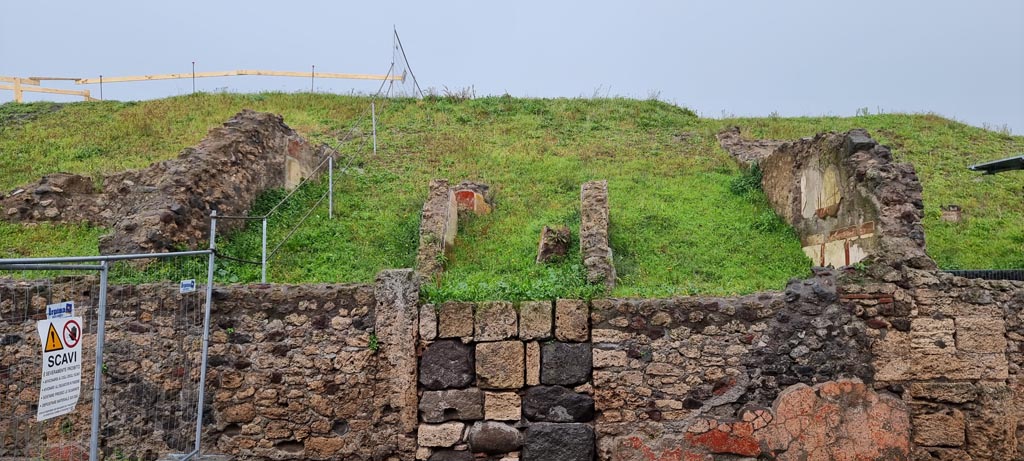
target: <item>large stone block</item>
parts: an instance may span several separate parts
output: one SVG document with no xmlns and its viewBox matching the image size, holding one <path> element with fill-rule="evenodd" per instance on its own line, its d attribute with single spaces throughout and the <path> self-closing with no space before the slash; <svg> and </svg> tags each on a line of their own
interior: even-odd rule
<svg viewBox="0 0 1024 461">
<path fill-rule="evenodd" d="M 555 326 L 555 337 L 561 341 L 583 342 L 589 340 L 589 308 L 586 302 L 581 300 L 572 300 L 560 299 L 556 301 Z"/>
<path fill-rule="evenodd" d="M 474 304 L 463 302 L 446 302 L 441 305 L 438 314 L 438 338 L 463 338 L 467 340 L 473 336 L 474 328 Z"/>
<path fill-rule="evenodd" d="M 515 337 L 518 330 L 517 313 L 511 302 L 489 302 L 479 304 L 476 311 L 474 340 L 479 342 L 504 340 Z"/>
<path fill-rule="evenodd" d="M 459 390 L 429 391 L 423 392 L 419 405 L 420 416 L 422 421 L 430 423 L 438 423 L 453 420 L 469 421 L 483 419 L 484 415 L 483 408 L 484 399 L 483 394 L 479 389 L 471 388 Z"/>
<path fill-rule="evenodd" d="M 481 343 L 476 344 L 476 366 L 478 382 L 478 387 L 486 389 L 516 389 L 522 387 L 524 383 L 525 366 L 524 355 L 524 344 L 519 341 L 501 341 L 497 342 Z"/>
<path fill-rule="evenodd" d="M 437 338 L 437 321 L 438 319 L 434 304 L 423 304 L 419 310 L 419 335 L 421 340 L 432 341 Z"/>
<path fill-rule="evenodd" d="M 417 442 L 420 447 L 451 447 L 462 441 L 462 436 L 465 426 L 462 422 L 448 422 L 440 424 L 420 424 L 418 428 L 417 437 Z"/>
<path fill-rule="evenodd" d="M 587 422 L 593 420 L 595 411 L 594 400 L 586 394 L 580 394 L 560 386 L 537 386 L 529 389 L 525 394 L 523 400 L 523 416 L 533 422 L 557 422 L 561 423 L 574 422 Z"/>
<path fill-rule="evenodd" d="M 510 421 L 518 421 L 521 417 L 521 398 L 516 392 L 486 392 L 484 395 L 484 416 L 487 420 Z"/>
<path fill-rule="evenodd" d="M 493 421 L 476 422 L 468 431 L 468 441 L 470 449 L 474 452 L 481 452 L 491 454 L 496 454 L 512 452 L 520 449 L 523 442 L 523 437 L 519 430 L 507 424 Z"/>
<path fill-rule="evenodd" d="M 474 379 L 474 356 L 472 347 L 461 343 L 457 340 L 441 340 L 431 344 L 424 349 L 420 364 L 420 372 L 419 381 L 426 389 L 435 390 L 466 387 L 472 384 Z"/>
<path fill-rule="evenodd" d="M 594 457 L 594 431 L 589 425 L 573 423 L 569 424 L 545 423 L 536 423 L 530 425 L 525 432 L 525 438 L 522 456 L 522 461 L 592 461 Z"/>
<path fill-rule="evenodd" d="M 933 446 L 956 447 L 963 446 L 965 442 L 965 422 L 963 413 L 954 409 L 950 409 L 942 413 L 930 413 L 914 415 L 912 419 L 914 432 L 913 442 L 921 446 Z"/>
<path fill-rule="evenodd" d="M 988 317 L 960 317 L 955 320 L 956 326 L 956 343 L 959 350 L 976 353 L 996 353 L 1001 354 L 1006 352 L 1006 328 L 1004 318 Z"/>
<path fill-rule="evenodd" d="M 520 304 L 519 338 L 523 340 L 545 340 L 552 338 L 552 303 L 548 301 L 527 301 Z"/>
<path fill-rule="evenodd" d="M 572 386 L 582 384 L 590 380 L 592 368 L 592 352 L 590 343 L 570 343 L 555 342 L 542 345 L 541 360 L 541 383 L 549 385 L 557 385 Z"/>
<path fill-rule="evenodd" d="M 428 461 L 473 461 L 474 459 L 473 454 L 465 450 L 437 450 L 432 453 L 428 459 Z"/>
</svg>

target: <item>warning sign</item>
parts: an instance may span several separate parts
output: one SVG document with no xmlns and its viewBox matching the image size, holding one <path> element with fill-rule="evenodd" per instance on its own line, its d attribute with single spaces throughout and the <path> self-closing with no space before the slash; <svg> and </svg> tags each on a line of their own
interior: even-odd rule
<svg viewBox="0 0 1024 461">
<path fill-rule="evenodd" d="M 82 354 L 81 339 L 83 335 L 80 316 L 69 318 L 54 318 L 38 321 L 37 328 L 43 349 L 42 364 L 42 375 L 37 416 L 37 421 L 42 421 L 72 412 L 79 400 L 81 389 L 81 376 Z"/>
</svg>

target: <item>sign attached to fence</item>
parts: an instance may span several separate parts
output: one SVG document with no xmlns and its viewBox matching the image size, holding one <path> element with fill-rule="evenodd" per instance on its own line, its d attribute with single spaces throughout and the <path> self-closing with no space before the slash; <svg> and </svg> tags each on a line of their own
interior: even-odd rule
<svg viewBox="0 0 1024 461">
<path fill-rule="evenodd" d="M 81 343 L 83 334 L 81 317 L 71 317 L 67 318 L 50 318 L 37 322 L 37 328 L 43 349 L 42 360 L 42 376 L 37 415 L 37 421 L 42 421 L 66 414 L 73 411 L 79 399 L 81 391 L 82 348 Z"/>
<path fill-rule="evenodd" d="M 189 279 L 187 280 L 182 280 L 180 283 L 180 293 L 184 294 L 185 293 L 190 293 L 196 291 L 196 279 Z"/>
<path fill-rule="evenodd" d="M 47 319 L 68 318 L 74 316 L 74 301 L 68 301 L 54 304 L 47 305 Z"/>
</svg>

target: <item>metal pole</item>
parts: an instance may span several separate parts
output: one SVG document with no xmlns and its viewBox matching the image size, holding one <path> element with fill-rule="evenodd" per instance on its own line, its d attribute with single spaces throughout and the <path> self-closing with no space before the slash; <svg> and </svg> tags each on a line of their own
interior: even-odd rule
<svg viewBox="0 0 1024 461">
<path fill-rule="evenodd" d="M 329 219 L 333 219 L 333 198 L 334 194 L 333 181 L 333 154 L 331 154 L 328 160 L 329 184 L 329 195 L 328 199 L 329 205 Z"/>
<path fill-rule="evenodd" d="M 195 91 L 195 61 L 192 61 L 192 92 L 194 95 Z"/>
<path fill-rule="evenodd" d="M 210 235 L 210 251 L 208 262 L 208 274 L 206 290 L 206 299 L 204 321 L 204 327 L 202 345 L 201 370 L 198 394 L 197 417 L 195 439 L 195 456 L 200 456 L 205 394 L 205 385 L 207 372 L 210 324 L 214 278 L 216 240 L 216 210 L 212 210 L 211 214 Z"/>
<path fill-rule="evenodd" d="M 98 452 L 100 423 L 101 397 L 103 366 L 103 354 L 105 338 L 105 323 L 107 303 L 107 294 L 109 267 L 107 261 L 101 262 L 99 295 L 97 321 L 96 350 L 95 354 L 93 400 L 91 423 L 90 448 L 90 461 L 98 461 Z"/>
<path fill-rule="evenodd" d="M 373 151 L 376 156 L 377 153 L 377 134 L 376 125 L 375 106 L 375 102 L 371 101 L 372 124 L 373 140 Z"/>
<path fill-rule="evenodd" d="M 312 65 L 311 72 L 311 93 L 315 92 L 314 91 L 315 71 L 315 65 Z"/>
<path fill-rule="evenodd" d="M 261 266 L 261 283 L 267 283 L 267 278 L 266 276 L 267 270 L 267 218 L 265 215 L 262 220 L 262 243 Z"/>
<path fill-rule="evenodd" d="M 101 75 L 99 76 L 100 94 L 100 98 L 101 102 L 104 98 L 103 95 L 103 76 Z"/>
</svg>

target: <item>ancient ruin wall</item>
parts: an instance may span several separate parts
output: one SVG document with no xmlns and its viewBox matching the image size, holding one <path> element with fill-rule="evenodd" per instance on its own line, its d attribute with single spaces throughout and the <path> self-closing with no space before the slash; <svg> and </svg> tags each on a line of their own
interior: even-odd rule
<svg viewBox="0 0 1024 461">
<path fill-rule="evenodd" d="M 102 178 L 103 187 L 96 191 L 93 178 L 62 173 L 44 176 L 39 182 L 15 191 L 7 197 L 0 195 L 1 218 L 15 222 L 53 221 L 86 222 L 110 228 L 111 233 L 101 239 L 100 248 L 103 254 L 160 252 L 181 246 L 193 248 L 208 239 L 210 211 L 215 209 L 222 215 L 245 215 L 259 194 L 267 189 L 296 186 L 301 179 L 310 175 L 322 160 L 333 152 L 325 146 L 315 147 L 289 128 L 278 115 L 245 110 L 211 131 L 197 146 L 184 149 L 178 158 L 157 163 L 148 168 L 115 174 Z M 243 224 L 236 221 L 223 221 L 219 226 L 229 231 Z"/>
<path fill-rule="evenodd" d="M 925 254 L 924 230 L 920 223 L 923 213 L 921 187 L 912 165 L 895 163 L 888 148 L 877 144 L 864 130 L 855 130 L 845 133 L 826 133 L 790 143 L 740 140 L 735 129 L 719 135 L 720 141 L 743 164 L 757 163 L 763 174 L 762 186 L 774 210 L 793 226 L 801 240 L 804 251 L 815 265 L 839 267 L 858 263 L 871 254 L 899 265 L 907 264 L 921 268 L 934 268 L 934 264 Z"/>
<path fill-rule="evenodd" d="M 236 459 L 326 459 L 371 460 L 390 459 L 400 453 L 412 453 L 415 430 L 415 350 L 400 349 L 402 344 L 415 344 L 415 317 L 403 320 L 401 312 L 415 312 L 415 286 L 408 270 L 404 277 L 385 272 L 377 285 L 258 285 L 215 288 L 204 434 L 204 451 L 229 454 Z M 111 286 L 107 328 L 105 395 L 117 397 L 105 399 L 101 447 L 107 455 L 151 460 L 161 453 L 190 451 L 194 426 L 166 427 L 179 421 L 195 409 L 181 406 L 195 397 L 177 393 L 195 391 L 199 365 L 185 378 L 177 367 L 182 353 L 198 358 L 203 318 L 168 315 L 183 297 L 174 285 Z M 93 277 L 92 284 L 38 283 L 31 298 L 11 295 L 27 287 L 5 280 L 0 287 L 0 306 L 6 314 L 30 302 L 38 308 L 55 299 L 95 299 L 98 288 Z M 9 361 L 39 356 L 34 319 L 22 323 L 0 325 L 5 369 Z M 4 377 L 5 401 L 21 401 L 28 407 L 38 399 L 38 368 L 24 367 L 26 374 Z M 89 427 L 89 405 L 81 405 L 71 416 L 75 427 Z M 399 378 L 403 374 L 409 375 L 412 402 L 403 402 Z M 191 342 L 170 334 L 182 322 L 190 326 Z M 52 440 L 60 440 L 61 417 L 45 427 Z M 168 406 L 155 406 L 150 399 L 154 392 L 164 392 Z M 83 366 L 83 383 L 92 383 L 91 360 Z M 0 425 L 0 434 L 18 433 L 5 422 Z M 382 340 L 377 346 L 370 346 L 374 334 Z M 396 353 L 413 367 L 393 360 Z M 92 311 L 84 301 L 77 308 Z M 86 334 L 87 349 L 92 337 Z"/>
</svg>

